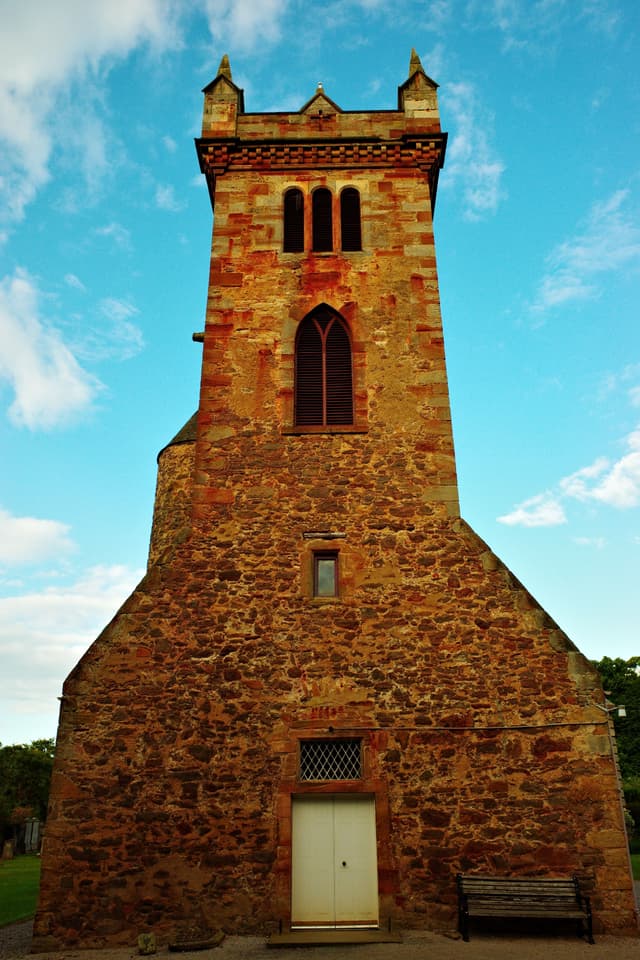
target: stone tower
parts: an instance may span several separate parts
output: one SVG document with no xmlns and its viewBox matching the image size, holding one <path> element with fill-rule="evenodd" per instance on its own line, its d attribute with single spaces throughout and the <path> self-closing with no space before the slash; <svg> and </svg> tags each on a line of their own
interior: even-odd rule
<svg viewBox="0 0 640 960">
<path fill-rule="evenodd" d="M 440 929 L 455 926 L 456 872 L 580 877 L 592 893 L 596 930 L 635 932 L 637 927 L 616 768 L 602 690 L 590 664 L 473 530 L 460 519 L 432 225 L 438 179 L 445 152 L 435 85 L 413 53 L 408 78 L 399 88 L 397 110 L 345 112 L 320 88 L 297 113 L 250 114 L 225 58 L 205 94 L 202 137 L 195 143 L 215 211 L 209 285 L 198 412 L 160 454 L 148 574 L 69 676 L 64 687 L 36 933 L 37 948 L 128 942 L 147 929 L 170 941 L 183 929 L 220 928 L 236 933 L 267 933 L 291 926 L 398 926 Z"/>
</svg>

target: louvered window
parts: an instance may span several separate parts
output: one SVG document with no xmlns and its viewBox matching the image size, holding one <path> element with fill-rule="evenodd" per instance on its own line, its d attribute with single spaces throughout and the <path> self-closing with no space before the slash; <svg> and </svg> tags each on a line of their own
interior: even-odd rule
<svg viewBox="0 0 640 960">
<path fill-rule="evenodd" d="M 325 308 L 312 313 L 300 323 L 296 343 L 295 424 L 301 426 L 353 425 L 353 398 L 351 345 L 348 332 L 340 316 Z"/>
<path fill-rule="evenodd" d="M 341 243 L 343 251 L 357 251 L 362 250 L 360 206 L 360 194 L 355 188 L 345 188 L 340 195 L 341 233 Z"/>
<path fill-rule="evenodd" d="M 285 252 L 302 252 L 304 248 L 304 198 L 301 190 L 293 188 L 286 191 L 284 198 L 284 241 L 283 248 Z"/>
<path fill-rule="evenodd" d="M 318 188 L 313 192 L 312 199 L 313 228 L 312 233 L 312 248 L 314 252 L 324 252 L 333 250 L 332 223 L 332 194 L 327 188 Z"/>
<path fill-rule="evenodd" d="M 300 745 L 300 780 L 353 780 L 362 779 L 361 741 L 357 739 L 348 740 L 318 740 L 302 741 Z"/>
</svg>

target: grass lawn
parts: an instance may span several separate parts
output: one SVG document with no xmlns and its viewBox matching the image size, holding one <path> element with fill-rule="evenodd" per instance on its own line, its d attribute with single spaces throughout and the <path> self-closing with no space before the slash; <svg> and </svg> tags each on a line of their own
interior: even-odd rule
<svg viewBox="0 0 640 960">
<path fill-rule="evenodd" d="M 21 920 L 30 918 L 35 912 L 38 896 L 40 877 L 40 858 L 35 855 L 22 855 L 10 860 L 0 860 L 0 927 Z"/>
<path fill-rule="evenodd" d="M 640 880 L 640 852 L 635 854 L 631 854 L 631 858 L 633 870 L 633 875 L 635 880 Z"/>
</svg>

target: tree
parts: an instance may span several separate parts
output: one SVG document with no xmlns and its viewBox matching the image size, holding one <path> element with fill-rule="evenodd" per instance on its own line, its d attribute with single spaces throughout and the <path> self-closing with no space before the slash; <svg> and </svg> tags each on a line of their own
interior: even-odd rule
<svg viewBox="0 0 640 960">
<path fill-rule="evenodd" d="M 614 705 L 625 705 L 626 717 L 619 717 L 614 709 L 612 714 L 616 736 L 626 807 L 634 824 L 634 832 L 630 831 L 632 838 L 632 850 L 637 845 L 640 834 L 640 656 L 635 656 L 626 661 L 622 659 L 605 657 L 594 663 L 599 673 L 608 698 Z"/>
<path fill-rule="evenodd" d="M 50 782 L 55 746 L 53 739 L 39 739 L 27 745 L 0 746 L 0 839 L 11 835 L 17 825 L 16 818 L 24 820 L 27 815 L 24 811 L 30 811 L 30 815 L 42 820 L 46 818 Z"/>
<path fill-rule="evenodd" d="M 626 717 L 618 717 L 617 711 L 613 711 L 613 717 L 623 781 L 640 778 L 640 656 L 635 656 L 626 661 L 620 658 L 613 659 L 605 656 L 599 661 L 594 662 L 602 680 L 604 689 L 610 701 L 616 705 L 625 705 Z"/>
</svg>

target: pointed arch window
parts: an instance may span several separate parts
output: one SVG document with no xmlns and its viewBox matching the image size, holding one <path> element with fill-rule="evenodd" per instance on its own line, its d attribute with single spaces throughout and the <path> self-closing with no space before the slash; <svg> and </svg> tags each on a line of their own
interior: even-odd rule
<svg viewBox="0 0 640 960">
<path fill-rule="evenodd" d="M 322 307 L 308 315 L 299 325 L 295 348 L 295 426 L 313 426 L 354 425 L 354 416 L 351 340 L 346 325 L 340 316 L 328 307 Z"/>
<path fill-rule="evenodd" d="M 340 195 L 341 239 L 341 246 L 343 251 L 358 251 L 362 249 L 360 203 L 360 197 L 358 189 L 350 187 L 343 189 Z"/>
<path fill-rule="evenodd" d="M 326 188 L 317 188 L 312 195 L 312 248 L 314 252 L 324 252 L 333 250 L 332 205 L 332 195 L 330 190 Z"/>
<path fill-rule="evenodd" d="M 284 193 L 284 241 L 283 248 L 284 252 L 302 252 L 304 248 L 304 199 L 302 191 L 297 188 L 291 188 Z"/>
</svg>

